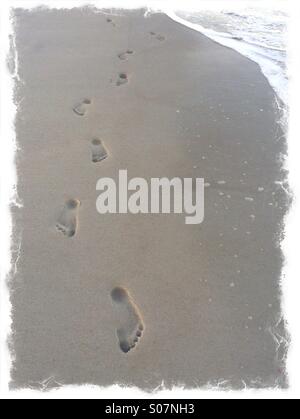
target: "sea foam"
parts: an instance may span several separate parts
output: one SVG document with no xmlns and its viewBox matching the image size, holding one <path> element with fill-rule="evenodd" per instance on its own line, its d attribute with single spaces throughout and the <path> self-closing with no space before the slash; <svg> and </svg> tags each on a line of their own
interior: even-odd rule
<svg viewBox="0 0 300 419">
<path fill-rule="evenodd" d="M 232 7 L 232 2 L 230 7 L 222 7 L 218 8 L 214 7 L 202 6 L 201 10 L 185 11 L 167 11 L 168 16 L 175 21 L 201 33 L 218 43 L 235 50 L 255 62 L 260 66 L 261 70 L 276 93 L 277 105 L 282 112 L 283 124 L 286 123 L 288 104 L 288 81 L 286 61 L 286 39 L 288 19 L 288 15 L 287 11 L 276 8 L 251 7 L 248 5 L 244 7 Z"/>
</svg>

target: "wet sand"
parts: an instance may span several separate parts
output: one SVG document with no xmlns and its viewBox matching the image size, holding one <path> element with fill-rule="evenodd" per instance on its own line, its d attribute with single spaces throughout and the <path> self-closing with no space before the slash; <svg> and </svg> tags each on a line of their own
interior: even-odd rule
<svg viewBox="0 0 300 419">
<path fill-rule="evenodd" d="M 163 383 L 167 387 L 177 384 L 194 387 L 210 384 L 231 388 L 287 386 L 284 361 L 287 344 L 280 304 L 280 280 L 283 261 L 279 245 L 281 227 L 287 207 L 287 197 L 280 183 L 286 181 L 280 159 L 286 148 L 274 102 L 274 93 L 255 63 L 160 14 L 143 17 L 143 11 L 106 13 L 88 9 L 17 11 L 16 16 L 16 44 L 19 58 L 18 113 L 15 128 L 20 149 L 17 154 L 18 192 L 24 207 L 13 209 L 15 225 L 14 245 L 21 238 L 20 253 L 14 253 L 17 268 L 11 279 L 11 298 L 14 310 L 12 344 L 15 356 L 11 386 L 43 389 L 66 384 L 127 384 L 150 390 Z M 96 183 L 100 177 L 118 178 L 119 169 L 127 169 L 129 178 L 137 176 L 149 180 L 153 177 L 205 178 L 205 219 L 201 225 L 185 225 L 183 215 L 99 214 L 96 210 Z"/>
</svg>

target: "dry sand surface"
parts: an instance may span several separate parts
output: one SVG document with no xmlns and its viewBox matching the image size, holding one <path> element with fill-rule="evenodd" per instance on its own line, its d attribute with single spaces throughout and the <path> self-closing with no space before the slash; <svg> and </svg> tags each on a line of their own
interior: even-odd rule
<svg viewBox="0 0 300 419">
<path fill-rule="evenodd" d="M 12 386 L 43 389 L 64 384 L 127 384 L 150 390 L 163 383 L 168 387 L 177 384 L 194 387 L 210 384 L 233 388 L 286 386 L 285 361 L 287 339 L 281 312 L 280 280 L 283 261 L 279 243 L 282 222 L 288 203 L 282 183 L 286 179 L 281 167 L 281 153 L 285 153 L 285 141 L 280 128 L 272 90 L 255 63 L 160 14 L 144 17 L 144 11 L 96 11 L 91 9 L 47 10 L 41 8 L 31 11 L 15 9 L 16 39 L 21 82 L 17 84 L 16 99 L 19 104 L 16 127 L 19 150 L 17 154 L 18 192 L 24 207 L 12 209 L 15 223 L 14 239 L 16 266 L 10 281 L 13 310 L 12 346 L 15 358 L 12 371 Z M 183 215 L 99 214 L 96 209 L 96 183 L 100 177 L 118 178 L 119 169 L 127 169 L 129 178 L 137 176 L 149 180 L 153 177 L 205 178 L 205 218 L 203 224 L 186 226 Z"/>
</svg>

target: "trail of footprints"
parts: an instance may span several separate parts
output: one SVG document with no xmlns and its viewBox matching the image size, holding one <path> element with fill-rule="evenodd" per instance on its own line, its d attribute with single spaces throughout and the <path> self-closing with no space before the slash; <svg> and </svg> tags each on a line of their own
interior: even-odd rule
<svg viewBox="0 0 300 419">
<path fill-rule="evenodd" d="M 136 346 L 142 336 L 144 329 L 144 325 L 143 320 L 138 308 L 127 290 L 122 287 L 115 287 L 111 292 L 110 296 L 118 317 L 119 326 L 117 327 L 116 334 L 119 344 L 120 349 L 123 353 L 127 353 Z M 78 228 L 78 214 L 81 203 L 78 199 L 68 199 L 65 203 L 63 208 L 57 220 L 56 225 L 57 230 L 70 239 L 76 235 Z M 108 152 L 103 141 L 95 137 L 91 142 L 91 161 L 94 163 L 100 163 L 108 157 Z M 73 106 L 73 111 L 77 116 L 84 117 L 87 115 L 88 111 L 92 104 L 91 99 L 85 98 Z M 124 72 L 120 72 L 116 81 L 116 86 L 120 86 L 128 83 L 128 75 Z M 134 50 L 128 49 L 118 54 L 118 58 L 122 61 L 126 61 L 129 57 L 134 54 Z M 150 35 L 160 41 L 164 41 L 165 37 L 150 31 Z M 110 17 L 105 21 L 115 27 L 116 25 Z"/>
</svg>

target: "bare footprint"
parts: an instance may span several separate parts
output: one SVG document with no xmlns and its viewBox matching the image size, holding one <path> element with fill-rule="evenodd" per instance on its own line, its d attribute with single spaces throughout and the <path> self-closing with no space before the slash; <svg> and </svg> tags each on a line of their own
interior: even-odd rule
<svg viewBox="0 0 300 419">
<path fill-rule="evenodd" d="M 91 100 L 86 98 L 82 102 L 78 104 L 73 107 L 73 111 L 78 115 L 80 116 L 84 116 L 86 114 L 88 106 L 91 104 Z"/>
<path fill-rule="evenodd" d="M 120 73 L 118 79 L 116 83 L 117 86 L 120 86 L 127 83 L 128 81 L 128 77 L 126 73 Z"/>
<path fill-rule="evenodd" d="M 127 60 L 128 56 L 128 55 L 132 55 L 134 52 L 135 51 L 129 49 L 119 54 L 118 55 L 119 59 L 122 60 Z"/>
<path fill-rule="evenodd" d="M 165 39 L 165 37 L 163 35 L 157 34 L 156 33 L 151 31 L 152 32 L 148 32 L 151 33 L 149 34 L 153 36 L 160 41 L 164 41 Z"/>
<path fill-rule="evenodd" d="M 120 326 L 117 330 L 117 336 L 119 341 L 119 345 L 122 352 L 126 353 L 135 347 L 139 340 L 142 335 L 144 328 L 143 321 L 138 309 L 134 303 L 132 299 L 127 290 L 121 287 L 115 287 L 111 293 L 111 297 L 118 312 L 120 324 Z"/>
<path fill-rule="evenodd" d="M 108 157 L 108 153 L 102 141 L 98 139 L 94 138 L 91 143 L 92 145 L 92 162 L 97 163 L 95 162 L 100 162 Z"/>
<path fill-rule="evenodd" d="M 108 18 L 107 17 L 106 22 L 111 24 L 111 25 L 115 27 L 116 25 L 112 19 L 110 18 Z"/>
<path fill-rule="evenodd" d="M 56 226 L 57 230 L 61 232 L 68 237 L 72 237 L 76 234 L 78 226 L 78 209 L 80 205 L 80 201 L 76 199 L 71 199 L 66 202 L 61 214 L 57 221 Z"/>
</svg>

